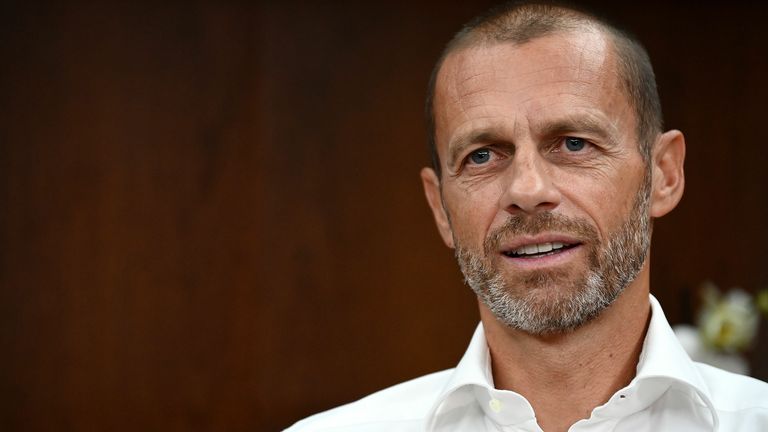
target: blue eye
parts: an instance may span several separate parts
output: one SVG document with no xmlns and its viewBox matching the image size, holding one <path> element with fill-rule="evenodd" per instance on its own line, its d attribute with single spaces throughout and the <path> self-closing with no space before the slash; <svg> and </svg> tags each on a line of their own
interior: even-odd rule
<svg viewBox="0 0 768 432">
<path fill-rule="evenodd" d="M 576 152 L 581 150 L 585 147 L 586 143 L 583 139 L 574 137 L 565 137 L 565 147 L 570 151 Z"/>
<path fill-rule="evenodd" d="M 473 164 L 485 164 L 490 160 L 491 154 L 490 150 L 484 149 L 478 149 L 469 154 L 469 158 Z"/>
</svg>

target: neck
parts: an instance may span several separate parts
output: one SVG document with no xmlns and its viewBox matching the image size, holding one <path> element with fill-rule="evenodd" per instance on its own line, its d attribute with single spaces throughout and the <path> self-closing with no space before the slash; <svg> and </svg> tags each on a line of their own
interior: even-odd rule
<svg viewBox="0 0 768 432">
<path fill-rule="evenodd" d="M 480 310 L 491 357 L 494 382 L 496 389 L 512 390 L 522 395 L 531 403 L 539 424 L 544 431 L 565 431 L 578 420 L 589 417 L 594 408 L 603 404 L 617 391 L 627 385 L 634 376 L 650 316 L 648 270 L 647 264 L 637 277 L 612 304 L 593 320 L 570 332 L 543 336 L 533 335 L 504 326 L 481 302 Z"/>
</svg>

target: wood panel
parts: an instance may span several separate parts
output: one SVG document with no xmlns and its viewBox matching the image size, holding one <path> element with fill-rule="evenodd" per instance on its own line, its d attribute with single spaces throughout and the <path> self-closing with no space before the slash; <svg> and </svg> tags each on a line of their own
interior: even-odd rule
<svg viewBox="0 0 768 432">
<path fill-rule="evenodd" d="M 0 336 L 0 430 L 277 430 L 300 418 L 405 379 L 456 364 L 477 320 L 473 297 L 463 285 L 450 252 L 441 245 L 419 188 L 418 169 L 427 162 L 421 102 L 431 65 L 453 30 L 490 3 L 316 2 L 291 1 L 254 3 L 128 4 L 120 2 L 58 5 L 10 3 L 0 10 Z M 745 3 L 726 8 L 712 4 L 615 6 L 608 3 L 600 8 L 641 35 L 655 62 L 668 126 L 683 129 L 688 137 L 687 193 L 678 210 L 655 226 L 652 286 L 673 321 L 685 320 L 689 292 L 703 279 L 751 288 L 767 284 L 768 182 L 762 132 L 768 89 L 764 31 L 766 8 Z"/>
</svg>

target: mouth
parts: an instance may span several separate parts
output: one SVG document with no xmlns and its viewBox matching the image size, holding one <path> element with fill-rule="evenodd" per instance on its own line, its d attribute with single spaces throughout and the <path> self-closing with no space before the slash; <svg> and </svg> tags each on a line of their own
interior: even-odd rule
<svg viewBox="0 0 768 432">
<path fill-rule="evenodd" d="M 502 251 L 503 255 L 510 258 L 517 258 L 530 259 L 554 255 L 557 255 L 580 245 L 578 242 L 572 243 L 568 243 L 557 241 L 523 245 L 512 249 Z"/>
</svg>

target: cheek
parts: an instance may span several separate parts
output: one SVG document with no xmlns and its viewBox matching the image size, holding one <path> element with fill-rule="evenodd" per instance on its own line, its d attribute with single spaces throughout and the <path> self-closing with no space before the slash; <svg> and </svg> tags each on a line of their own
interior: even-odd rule
<svg viewBox="0 0 768 432">
<path fill-rule="evenodd" d="M 595 226 L 601 238 L 605 238 L 621 226 L 629 216 L 637 194 L 638 189 L 641 185 L 642 178 L 636 178 L 632 175 L 609 175 L 605 173 L 595 173 L 594 175 L 570 177 L 566 188 L 561 189 L 566 197 L 566 201 L 571 203 L 577 212 L 583 214 Z"/>
<path fill-rule="evenodd" d="M 500 213 L 498 205 L 500 198 L 501 188 L 494 183 L 481 188 L 455 188 L 450 191 L 444 190 L 444 196 L 451 223 L 451 227 L 455 237 L 464 245 L 476 247 L 481 245 L 494 222 L 498 218 Z"/>
</svg>

